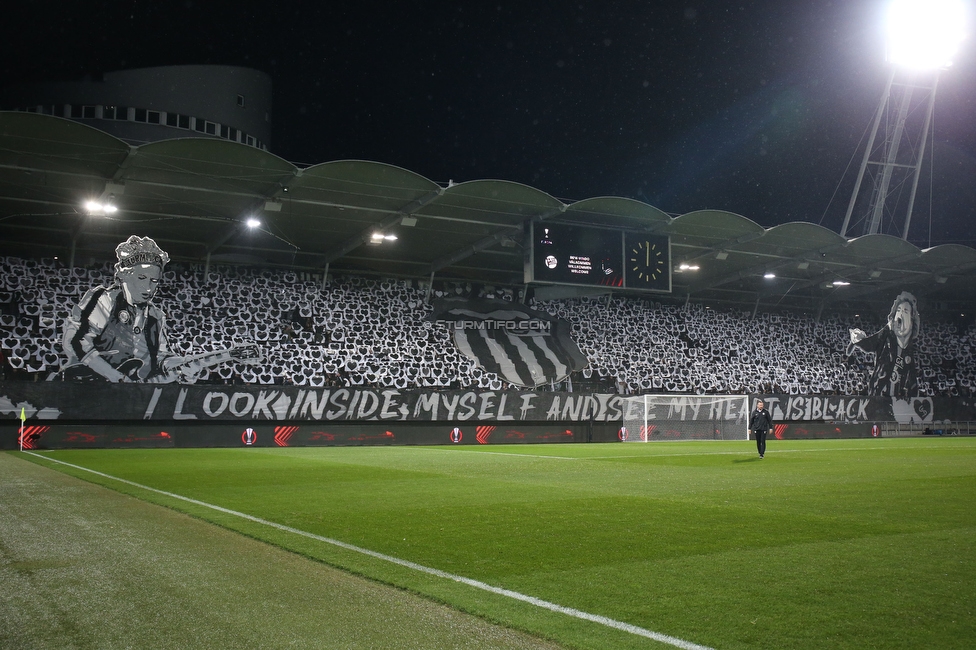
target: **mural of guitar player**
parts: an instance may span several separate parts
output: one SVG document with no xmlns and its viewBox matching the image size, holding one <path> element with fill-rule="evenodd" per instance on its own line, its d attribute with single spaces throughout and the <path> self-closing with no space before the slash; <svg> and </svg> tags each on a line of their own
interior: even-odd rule
<svg viewBox="0 0 976 650">
<path fill-rule="evenodd" d="M 194 383 L 204 368 L 229 361 L 253 362 L 260 359 L 260 351 L 253 345 L 236 346 L 229 349 L 191 356 L 178 356 L 170 353 L 166 332 L 165 314 L 153 301 L 169 257 L 151 238 L 133 235 L 116 247 L 115 281 L 110 287 L 100 286 L 87 291 L 63 325 L 63 348 L 68 358 L 60 372 L 50 377 L 71 380 L 102 380 L 114 383 L 127 382 L 162 383 Z"/>
<path fill-rule="evenodd" d="M 887 319 L 887 325 L 873 335 L 868 335 L 861 329 L 850 329 L 850 343 L 866 352 L 875 354 L 875 364 L 870 378 L 869 391 L 871 395 L 886 396 L 902 399 L 918 395 L 918 375 L 916 363 L 917 356 L 915 342 L 919 332 L 919 317 L 916 299 L 910 292 L 902 292 L 895 298 Z"/>
</svg>

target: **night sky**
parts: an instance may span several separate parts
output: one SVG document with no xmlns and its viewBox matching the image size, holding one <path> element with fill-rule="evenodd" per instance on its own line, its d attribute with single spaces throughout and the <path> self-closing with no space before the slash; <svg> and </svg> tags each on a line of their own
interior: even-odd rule
<svg viewBox="0 0 976 650">
<path fill-rule="evenodd" d="M 442 183 L 494 178 L 529 184 L 567 202 L 606 194 L 637 198 L 674 215 L 706 207 L 737 212 L 765 226 L 805 220 L 839 231 L 861 154 L 858 145 L 868 130 L 887 78 L 881 31 L 882 0 L 653 2 L 622 1 L 416 2 L 176 2 L 24 3 L 6 11 L 2 51 L 3 79 L 10 83 L 73 78 L 130 67 L 202 63 L 251 66 L 271 74 L 274 83 L 273 152 L 299 165 L 351 158 L 395 164 Z M 924 169 L 910 240 L 921 246 L 950 242 L 976 244 L 976 50 L 971 37 L 953 68 L 941 76 L 936 108 L 934 169 Z"/>
</svg>

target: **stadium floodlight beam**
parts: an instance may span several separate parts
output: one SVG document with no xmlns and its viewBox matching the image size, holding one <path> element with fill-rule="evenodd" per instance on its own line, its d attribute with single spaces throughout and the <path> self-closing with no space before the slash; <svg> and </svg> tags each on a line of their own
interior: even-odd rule
<svg viewBox="0 0 976 650">
<path fill-rule="evenodd" d="M 967 35 L 969 17 L 964 0 L 890 0 L 885 16 L 887 60 L 893 69 L 881 99 L 840 234 L 846 238 L 865 175 L 870 167 L 874 181 L 867 209 L 864 215 L 866 235 L 884 232 L 883 220 L 887 217 L 893 224 L 896 211 L 904 207 L 905 215 L 900 234 L 907 241 L 920 173 L 931 125 L 939 73 L 952 65 L 954 59 Z M 923 90 L 929 92 L 921 124 L 914 116 L 921 113 L 919 102 L 912 102 L 914 91 Z M 910 183 L 911 189 L 906 206 L 902 205 L 900 188 Z M 883 133 L 881 145 L 876 147 L 879 131 Z M 904 80 L 896 84 L 896 77 Z M 914 134 L 906 137 L 906 130 Z"/>
<path fill-rule="evenodd" d="M 886 13 L 887 59 L 894 65 L 911 70 L 941 70 L 950 66 L 966 36 L 966 12 L 963 0 L 892 0 Z"/>
</svg>

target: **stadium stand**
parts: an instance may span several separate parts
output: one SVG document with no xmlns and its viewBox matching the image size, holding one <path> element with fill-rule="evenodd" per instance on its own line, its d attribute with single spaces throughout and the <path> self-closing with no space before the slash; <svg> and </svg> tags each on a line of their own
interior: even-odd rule
<svg viewBox="0 0 976 650">
<path fill-rule="evenodd" d="M 174 263 L 167 267 L 155 301 L 166 314 L 170 349 L 179 354 L 197 354 L 254 340 L 266 355 L 261 365 L 228 364 L 203 371 L 199 383 L 290 384 L 305 386 L 352 386 L 504 389 L 511 387 L 462 356 L 450 342 L 450 333 L 428 322 L 427 286 L 415 281 L 342 276 L 325 283 L 293 271 L 230 267 L 211 268 L 205 283 L 202 268 Z M 883 325 L 883 317 L 827 315 L 818 321 L 805 314 L 717 310 L 699 304 L 673 305 L 638 297 L 607 296 L 528 302 L 528 306 L 567 320 L 590 366 L 561 384 L 544 387 L 555 390 L 584 390 L 626 393 L 705 393 L 864 394 L 870 362 L 867 354 L 849 345 L 849 328 L 875 331 Z M 61 326 L 75 304 L 90 287 L 112 283 L 112 264 L 68 269 L 51 259 L 36 260 L 0 257 L 0 368 L 7 379 L 40 380 L 57 372 L 62 362 Z M 923 320 L 918 344 L 921 392 L 931 396 L 972 396 L 976 385 L 976 366 L 971 362 L 976 344 L 976 327 Z M 436 287 L 432 297 L 457 296 L 519 300 L 513 289 L 447 282 Z"/>
</svg>

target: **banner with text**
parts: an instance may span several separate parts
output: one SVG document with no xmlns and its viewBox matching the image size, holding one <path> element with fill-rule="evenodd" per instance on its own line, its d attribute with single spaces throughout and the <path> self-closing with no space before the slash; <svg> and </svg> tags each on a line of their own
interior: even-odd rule
<svg viewBox="0 0 976 650">
<path fill-rule="evenodd" d="M 0 418 L 18 418 L 23 408 L 29 420 L 96 421 L 315 421 L 338 422 L 375 421 L 460 422 L 621 422 L 627 405 L 626 397 L 614 394 L 519 391 L 452 391 L 351 388 L 325 388 L 313 389 L 291 386 L 178 385 L 116 384 L 81 382 L 0 382 Z M 928 423 L 946 421 L 976 421 L 976 409 L 970 400 L 925 397 L 900 400 L 887 397 L 766 395 L 750 397 L 750 410 L 758 397 L 764 399 L 775 421 L 876 422 Z M 694 396 L 674 395 L 675 400 L 695 400 Z M 693 413 L 693 408 L 675 411 Z"/>
</svg>

